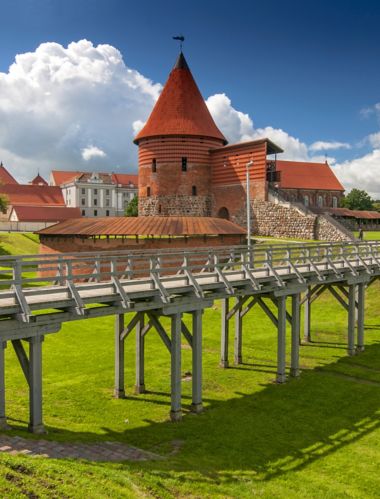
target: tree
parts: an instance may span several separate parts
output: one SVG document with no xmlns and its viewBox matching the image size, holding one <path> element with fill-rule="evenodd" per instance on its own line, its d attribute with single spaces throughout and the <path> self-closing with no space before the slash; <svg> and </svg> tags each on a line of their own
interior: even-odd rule
<svg viewBox="0 0 380 499">
<path fill-rule="evenodd" d="M 369 195 L 366 191 L 354 188 L 346 195 L 342 202 L 342 206 L 352 210 L 373 210 L 373 201 Z"/>
<path fill-rule="evenodd" d="M 125 211 L 125 216 L 128 217 L 137 217 L 138 215 L 138 198 L 136 195 L 129 203 L 126 208 Z"/>
<path fill-rule="evenodd" d="M 2 213 L 6 213 L 8 208 L 8 203 L 9 205 L 8 199 L 5 195 L 1 194 L 0 195 L 0 212 Z"/>
<path fill-rule="evenodd" d="M 380 212 L 380 202 L 379 200 L 375 200 L 373 204 L 373 209 L 377 211 L 378 212 Z"/>
</svg>

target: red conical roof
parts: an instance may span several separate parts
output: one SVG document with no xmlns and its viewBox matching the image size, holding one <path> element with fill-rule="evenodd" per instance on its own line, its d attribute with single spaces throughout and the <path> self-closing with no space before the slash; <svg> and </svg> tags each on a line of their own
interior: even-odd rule
<svg viewBox="0 0 380 499">
<path fill-rule="evenodd" d="M 198 88 L 185 59 L 181 52 L 158 100 L 155 105 L 151 114 L 142 130 L 139 132 L 134 141 L 137 144 L 141 138 L 169 135 L 182 135 L 199 136 L 219 139 L 225 144 L 227 143 L 226 139 L 217 127 L 210 113 Z"/>
</svg>

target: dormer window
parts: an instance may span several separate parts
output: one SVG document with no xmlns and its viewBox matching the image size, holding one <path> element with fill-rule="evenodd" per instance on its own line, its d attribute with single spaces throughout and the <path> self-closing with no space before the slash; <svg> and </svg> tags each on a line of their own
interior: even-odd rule
<svg viewBox="0 0 380 499">
<path fill-rule="evenodd" d="M 156 158 L 153 158 L 152 161 L 152 172 L 155 173 L 157 169 Z"/>
<path fill-rule="evenodd" d="M 182 157 L 182 172 L 186 172 L 187 170 L 187 157 Z"/>
</svg>

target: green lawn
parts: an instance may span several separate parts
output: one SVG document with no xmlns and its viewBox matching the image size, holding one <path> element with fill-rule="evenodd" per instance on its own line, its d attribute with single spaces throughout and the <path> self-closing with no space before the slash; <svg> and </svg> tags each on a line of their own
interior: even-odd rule
<svg viewBox="0 0 380 499">
<path fill-rule="evenodd" d="M 364 231 L 364 240 L 380 240 L 380 231 Z M 359 237 L 359 232 L 357 231 L 355 232 L 354 233 L 355 237 Z"/>
<path fill-rule="evenodd" d="M 9 255 L 34 254 L 38 253 L 39 249 L 39 239 L 36 234 L 28 233 L 14 233 L 0 232 L 0 255 Z"/>
<path fill-rule="evenodd" d="M 166 459 L 141 463 L 94 463 L 4 455 L 0 454 L 0 497 L 64 497 L 87 498 L 130 497 L 196 497 L 333 498 L 380 497 L 380 326 L 378 300 L 380 284 L 374 284 L 369 290 L 366 305 L 366 352 L 352 358 L 346 357 L 346 314 L 336 302 L 325 294 L 313 304 L 312 325 L 313 343 L 301 348 L 302 376 L 283 385 L 273 384 L 276 368 L 276 330 L 260 309 L 253 308 L 244 321 L 243 365 L 225 370 L 219 368 L 220 305 L 206 311 L 204 325 L 204 392 L 205 412 L 198 416 L 188 413 L 192 383 L 183 381 L 184 420 L 178 424 L 168 422 L 170 373 L 168 352 L 153 330 L 147 336 L 146 381 L 148 394 L 133 396 L 134 372 L 134 337 L 126 341 L 126 376 L 128 399 L 120 400 L 113 399 L 113 322 L 111 318 L 66 324 L 60 333 L 47 336 L 44 343 L 44 380 L 45 420 L 51 440 L 88 442 L 118 440 L 161 454 Z M 37 439 L 25 431 L 28 413 L 27 386 L 10 345 L 6 352 L 8 417 L 16 435 Z M 183 345 L 183 373 L 191 370 L 190 349 Z"/>
</svg>

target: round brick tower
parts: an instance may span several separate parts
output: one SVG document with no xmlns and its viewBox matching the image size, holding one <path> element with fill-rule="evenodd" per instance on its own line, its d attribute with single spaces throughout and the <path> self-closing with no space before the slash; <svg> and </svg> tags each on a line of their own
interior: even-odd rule
<svg viewBox="0 0 380 499">
<path fill-rule="evenodd" d="M 158 100 L 147 122 L 134 141 L 139 147 L 139 216 L 159 215 L 164 216 L 190 216 L 207 217 L 211 216 L 211 200 L 210 183 L 211 177 L 209 149 L 221 147 L 228 142 L 216 126 L 190 71 L 182 52 L 181 52 Z"/>
</svg>

